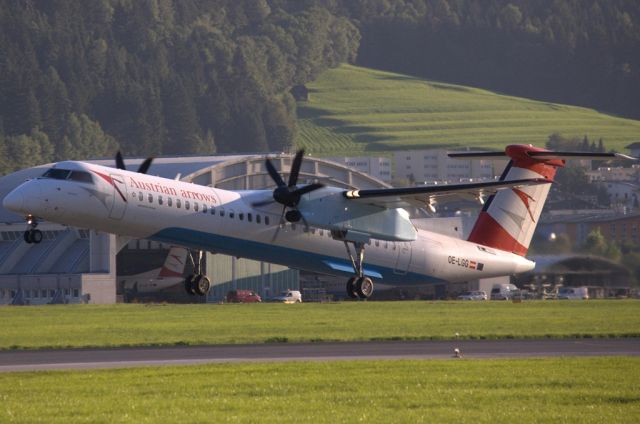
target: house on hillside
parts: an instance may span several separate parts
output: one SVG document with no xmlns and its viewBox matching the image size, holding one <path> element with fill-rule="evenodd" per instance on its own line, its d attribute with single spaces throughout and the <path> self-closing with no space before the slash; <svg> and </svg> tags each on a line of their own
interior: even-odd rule
<svg viewBox="0 0 640 424">
<path fill-rule="evenodd" d="M 297 85 L 293 87 L 292 87 L 290 91 L 291 95 L 293 96 L 296 101 L 308 101 L 309 99 L 309 89 L 304 85 Z"/>
</svg>

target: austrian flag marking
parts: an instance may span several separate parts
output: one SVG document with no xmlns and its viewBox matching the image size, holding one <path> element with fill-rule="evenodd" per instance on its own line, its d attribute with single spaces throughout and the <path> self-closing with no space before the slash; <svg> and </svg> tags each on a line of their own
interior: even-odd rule
<svg viewBox="0 0 640 424">
<path fill-rule="evenodd" d="M 479 262 L 474 261 L 470 261 L 469 263 L 469 267 L 470 269 L 474 269 L 478 271 L 483 271 L 484 267 L 484 264 Z"/>
</svg>

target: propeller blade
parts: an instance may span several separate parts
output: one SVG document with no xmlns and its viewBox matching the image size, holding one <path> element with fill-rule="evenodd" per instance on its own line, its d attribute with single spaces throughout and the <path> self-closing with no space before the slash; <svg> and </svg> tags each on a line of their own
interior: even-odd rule
<svg viewBox="0 0 640 424">
<path fill-rule="evenodd" d="M 126 167 L 124 163 L 123 157 L 120 151 L 117 151 L 115 158 L 116 166 L 117 168 L 122 170 L 126 170 Z"/>
<path fill-rule="evenodd" d="M 298 211 L 300 214 L 301 219 L 303 222 L 305 227 L 305 231 L 308 232 L 309 230 L 309 225 L 306 219 L 302 213 Z"/>
<path fill-rule="evenodd" d="M 138 169 L 137 172 L 142 174 L 146 174 L 148 170 L 152 163 L 153 159 L 154 158 L 150 157 L 146 159 L 145 159 Z"/>
<path fill-rule="evenodd" d="M 295 195 L 301 196 L 310 192 L 324 187 L 324 184 L 320 183 L 313 183 L 306 186 L 300 188 L 294 191 Z"/>
<path fill-rule="evenodd" d="M 267 158 L 265 162 L 266 167 L 268 172 L 271 177 L 276 183 L 278 187 L 287 186 L 278 172 L 275 168 L 271 161 Z"/>
<path fill-rule="evenodd" d="M 292 163 L 289 179 L 288 187 L 294 187 L 297 182 L 304 154 L 304 149 L 300 149 L 296 154 Z"/>
<path fill-rule="evenodd" d="M 278 235 L 281 228 L 286 224 L 284 218 L 285 213 L 286 209 L 286 206 L 283 206 L 282 212 L 278 226 L 277 226 L 271 241 L 272 244 L 276 239 Z"/>
</svg>

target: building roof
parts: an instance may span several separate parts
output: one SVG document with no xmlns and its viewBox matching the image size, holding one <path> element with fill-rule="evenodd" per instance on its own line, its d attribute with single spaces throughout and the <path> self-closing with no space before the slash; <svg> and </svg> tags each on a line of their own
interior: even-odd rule
<svg viewBox="0 0 640 424">
<path fill-rule="evenodd" d="M 185 176 L 196 172 L 202 169 L 207 168 L 229 161 L 234 161 L 257 156 L 259 154 L 248 154 L 244 155 L 226 155 L 204 156 L 159 157 L 154 159 L 152 164 L 147 174 L 173 179 L 178 175 Z M 125 158 L 125 163 L 127 170 L 135 171 L 145 158 Z M 115 163 L 114 159 L 102 159 L 100 160 L 90 160 L 86 162 L 98 164 L 98 165 L 115 167 Z M 264 157 L 266 155 L 262 154 L 260 156 Z"/>
<path fill-rule="evenodd" d="M 592 213 L 590 214 L 581 214 L 545 216 L 541 221 L 542 224 L 572 223 L 604 223 L 626 219 L 631 219 L 640 218 L 640 213 L 619 214 L 603 213 Z"/>
</svg>

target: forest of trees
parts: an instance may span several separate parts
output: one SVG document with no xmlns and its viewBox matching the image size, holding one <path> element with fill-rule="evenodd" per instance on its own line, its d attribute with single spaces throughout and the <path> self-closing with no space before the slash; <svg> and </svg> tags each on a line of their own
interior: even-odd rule
<svg viewBox="0 0 640 424">
<path fill-rule="evenodd" d="M 221 152 L 283 150 L 291 146 L 295 125 L 295 103 L 289 91 L 292 86 L 309 82 L 325 69 L 355 59 L 360 37 L 358 30 L 350 21 L 310 2 L 268 2 L 264 0 L 166 0 L 14 1 L 0 1 L 0 99 L 0 171 L 10 171 L 21 167 L 52 160 L 112 156 L 118 147 L 127 155 L 189 154 Z"/>
<path fill-rule="evenodd" d="M 201 154 L 290 149 L 295 132 L 296 109 L 290 88 L 313 81 L 323 70 L 347 62 L 492 89 L 529 97 L 588 106 L 627 116 L 640 118 L 640 2 L 633 0 L 271 0 L 0 0 L 0 175 L 27 166 L 54 160 L 112 156 L 119 147 L 126 155 Z"/>
</svg>

